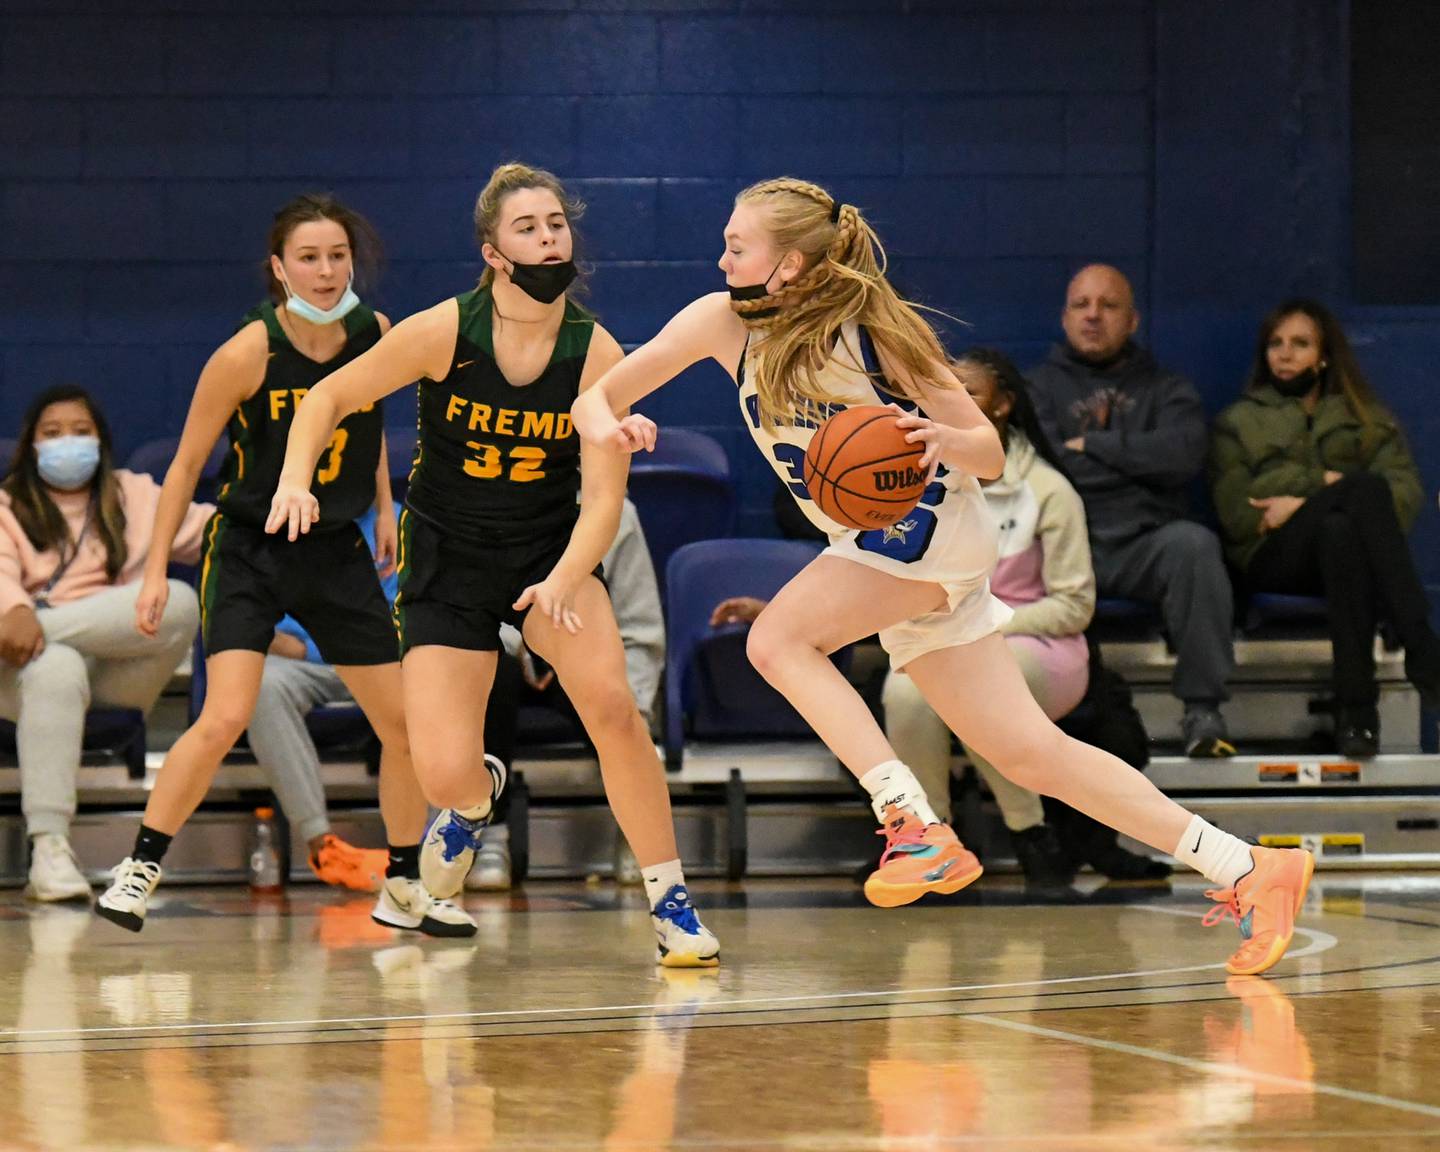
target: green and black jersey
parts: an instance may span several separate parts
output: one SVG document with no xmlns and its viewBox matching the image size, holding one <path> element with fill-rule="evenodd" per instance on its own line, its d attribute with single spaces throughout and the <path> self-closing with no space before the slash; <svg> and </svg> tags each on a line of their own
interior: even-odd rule
<svg viewBox="0 0 1440 1152">
<path fill-rule="evenodd" d="M 312 386 L 374 345 L 382 335 L 374 312 L 361 303 L 343 319 L 348 340 L 338 354 L 327 362 L 319 363 L 299 352 L 288 340 L 272 303 L 266 302 L 246 315 L 241 326 L 259 319 L 265 323 L 269 344 L 266 373 L 261 387 L 237 408 L 226 425 L 231 446 L 224 463 L 217 501 L 220 511 L 237 522 L 263 528 L 283 466 L 289 432 L 296 409 Z M 378 402 L 344 418 L 319 460 L 311 487 L 320 504 L 320 530 L 351 524 L 374 502 L 376 475 L 383 432 L 383 406 Z"/>
<path fill-rule="evenodd" d="M 502 374 L 494 357 L 492 293 L 484 287 L 458 297 L 459 328 L 450 370 L 442 381 L 422 381 L 419 390 L 419 432 L 416 457 L 406 500 L 409 509 L 454 540 L 481 543 L 502 539 L 527 539 L 569 530 L 576 520 L 580 478 L 580 441 L 572 426 L 570 411 L 578 392 L 595 321 L 588 312 L 568 300 L 550 360 L 536 381 L 515 387 Z"/>
</svg>

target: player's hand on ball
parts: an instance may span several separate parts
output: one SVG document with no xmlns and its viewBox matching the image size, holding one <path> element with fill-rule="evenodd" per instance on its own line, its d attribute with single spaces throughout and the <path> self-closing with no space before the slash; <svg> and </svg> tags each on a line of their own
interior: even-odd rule
<svg viewBox="0 0 1440 1152">
<path fill-rule="evenodd" d="M 136 603 L 136 630 L 148 638 L 155 638 L 168 601 L 168 580 L 163 577 L 154 580 L 148 575 L 144 578 Z"/>
<path fill-rule="evenodd" d="M 552 577 L 540 583 L 526 587 L 512 607 L 518 612 L 530 608 L 546 616 L 557 630 L 562 628 L 571 634 L 578 634 L 583 627 L 583 623 L 573 607 L 574 587 Z"/>
<path fill-rule="evenodd" d="M 924 443 L 924 452 L 919 462 L 920 467 L 927 470 L 927 479 L 933 479 L 934 472 L 938 469 L 940 455 L 943 450 L 945 439 L 949 431 L 946 426 L 938 424 L 926 417 L 914 414 L 903 414 L 897 421 L 898 427 L 907 432 L 905 439 L 907 443 Z"/>
<path fill-rule="evenodd" d="M 307 533 L 320 517 L 318 500 L 307 487 L 288 483 L 282 480 L 272 500 L 272 507 L 264 528 L 267 533 L 274 534 L 284 530 L 291 542 L 297 540 L 299 535 Z"/>
<path fill-rule="evenodd" d="M 612 437 L 612 442 L 622 451 L 629 453 L 642 451 L 650 452 L 654 449 L 658 432 L 656 424 L 648 418 L 638 413 L 632 413 L 619 421 Z"/>
</svg>

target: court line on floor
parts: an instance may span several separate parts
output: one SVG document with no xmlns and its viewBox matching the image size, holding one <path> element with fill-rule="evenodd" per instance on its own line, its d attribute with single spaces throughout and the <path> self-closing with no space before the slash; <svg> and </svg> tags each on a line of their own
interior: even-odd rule
<svg viewBox="0 0 1440 1152">
<path fill-rule="evenodd" d="M 1117 1053 L 1142 1057 L 1214 1075 L 1221 1075 L 1304 1090 L 1440 1119 L 1440 1107 L 1323 1083 L 1254 1070 L 1235 1064 L 1203 1060 L 1145 1047 L 1022 1022 L 985 1014 L 960 1016 L 964 1020 L 1040 1037 L 1078 1044 Z"/>
<path fill-rule="evenodd" d="M 523 1009 L 480 1012 L 251 1021 L 229 1021 L 204 1023 L 94 1027 L 63 1029 L 0 1029 L 0 1042 L 13 1042 L 42 1037 L 53 1038 L 154 1033 L 175 1034 L 223 1029 L 312 1028 L 329 1025 L 367 1025 L 421 1022 L 433 1024 L 488 1020 L 579 1016 L 628 1011 L 654 1012 L 654 1001 L 647 1003 L 575 1007 Z M 1043 987 L 1102 982 L 1223 969 L 1223 961 L 1206 964 L 996 983 L 783 996 L 736 998 L 708 1001 L 706 1009 L 722 1009 L 745 1005 L 772 1005 L 834 1003 L 858 1000 Z M 1297 927 L 1296 932 L 1310 936 L 1310 944 L 1287 954 L 1287 959 L 1297 959 L 1328 951 L 1339 943 L 1335 936 L 1318 930 Z M 1196 915 L 1180 910 L 1174 910 L 1177 915 Z"/>
</svg>

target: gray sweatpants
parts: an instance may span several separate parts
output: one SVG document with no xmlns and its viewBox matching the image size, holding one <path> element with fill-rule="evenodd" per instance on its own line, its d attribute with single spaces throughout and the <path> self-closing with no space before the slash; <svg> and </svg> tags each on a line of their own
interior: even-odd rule
<svg viewBox="0 0 1440 1152">
<path fill-rule="evenodd" d="M 0 664 L 0 716 L 16 724 L 23 813 L 29 835 L 67 834 L 77 807 L 76 779 L 82 748 L 85 712 L 92 706 L 133 708 L 149 713 L 193 641 L 198 625 L 198 602 L 193 588 L 171 579 L 167 604 L 155 639 L 142 636 L 135 628 L 135 603 L 142 585 L 137 581 L 37 612 L 47 644 L 39 656 L 20 669 Z"/>
<path fill-rule="evenodd" d="M 1190 521 L 1175 521 L 1121 544 L 1092 543 L 1092 558 L 1100 596 L 1122 596 L 1158 605 L 1177 658 L 1172 680 L 1172 693 L 1186 703 L 1213 704 L 1229 698 L 1226 682 L 1234 667 L 1232 589 L 1215 532 Z"/>
<path fill-rule="evenodd" d="M 305 716 L 317 706 L 350 701 L 351 697 L 333 667 L 271 654 L 267 655 L 257 703 L 248 728 L 248 741 L 254 754 L 292 827 L 307 841 L 330 831 L 318 753 L 305 724 Z"/>
</svg>

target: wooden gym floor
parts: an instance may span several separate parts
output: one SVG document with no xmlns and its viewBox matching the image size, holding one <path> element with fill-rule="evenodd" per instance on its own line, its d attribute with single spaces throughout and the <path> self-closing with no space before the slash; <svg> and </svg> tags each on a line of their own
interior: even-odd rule
<svg viewBox="0 0 1440 1152">
<path fill-rule="evenodd" d="M 867 907 L 852 884 L 837 880 L 696 884 L 704 915 L 725 946 L 719 973 L 656 971 L 641 894 L 606 886 L 535 884 L 510 896 L 467 899 L 482 928 L 473 942 L 403 939 L 369 922 L 370 901 L 304 886 L 278 904 L 254 904 L 244 889 L 163 888 L 145 932 L 133 937 L 78 908 L 28 906 L 15 891 L 0 894 L 0 1149 L 339 1149 L 576 1150 L 1243 1149 L 1440 1148 L 1440 877 L 1318 875 L 1291 954 L 1269 979 L 1227 979 L 1220 965 L 1234 944 L 1234 926 L 1203 930 L 1201 885 L 1119 890 L 1102 886 L 1038 901 L 1002 876 L 950 899 L 887 912 Z"/>
</svg>

